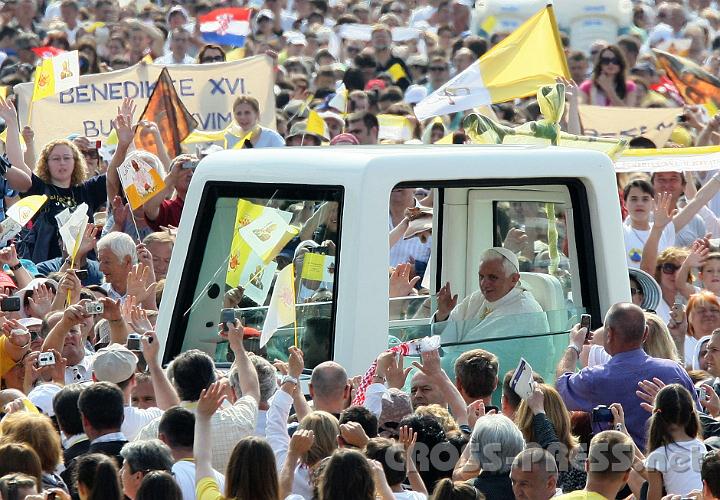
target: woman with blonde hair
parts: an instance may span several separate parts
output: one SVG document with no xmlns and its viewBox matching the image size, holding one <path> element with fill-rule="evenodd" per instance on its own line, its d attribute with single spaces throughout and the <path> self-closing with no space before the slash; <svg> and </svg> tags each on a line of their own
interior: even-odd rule
<svg viewBox="0 0 720 500">
<path fill-rule="evenodd" d="M 668 359 L 679 363 L 681 362 L 677 347 L 667 326 L 659 316 L 655 314 L 646 312 L 645 317 L 648 328 L 648 334 L 643 346 L 643 350 L 650 356 L 655 358 Z"/>
<path fill-rule="evenodd" d="M 569 412 L 557 390 L 548 384 L 536 384 L 532 395 L 526 400 L 521 401 L 516 414 L 515 421 L 527 443 L 535 443 L 553 453 L 558 464 L 559 475 L 557 485 L 564 492 L 568 492 L 583 488 L 587 478 L 585 471 L 576 461 L 579 448 L 578 438 L 572 434 L 572 426 Z"/>
<path fill-rule="evenodd" d="M 711 334 L 715 329 L 720 328 L 720 301 L 713 292 L 703 290 L 695 294 L 691 295 L 684 312 L 680 310 L 673 313 L 673 317 L 668 326 L 678 350 L 687 366 L 691 366 L 691 359 L 699 339 Z"/>
<path fill-rule="evenodd" d="M 59 488 L 67 492 L 68 489 L 61 477 L 54 472 L 62 462 L 62 451 L 60 438 L 49 417 L 39 414 L 21 411 L 9 414 L 0 423 L 0 445 L 11 443 L 23 443 L 29 446 L 39 457 L 42 470 L 41 478 L 42 482 L 41 489 Z"/>
<path fill-rule="evenodd" d="M 26 258 L 38 263 L 62 256 L 58 226 L 55 216 L 68 207 L 71 211 L 84 202 L 88 205 L 88 215 L 92 215 L 98 208 L 106 203 L 107 195 L 105 174 L 88 179 L 87 166 L 83 155 L 73 142 L 64 138 L 51 141 L 44 146 L 38 158 L 34 173 L 26 164 L 20 144 L 17 118 L 14 106 L 10 101 L 0 100 L 0 116 L 7 122 L 7 133 L 6 152 L 12 165 L 30 175 L 33 184 L 21 196 L 45 195 L 49 198 L 47 202 L 34 217 L 32 230 L 20 235 L 21 240 L 18 246 L 19 257 Z"/>
<path fill-rule="evenodd" d="M 681 283 L 676 281 L 678 277 L 680 268 L 689 254 L 687 249 L 676 247 L 669 247 L 661 252 L 658 256 L 655 264 L 654 275 L 656 282 L 660 285 L 662 296 L 655 313 L 666 322 L 670 321 L 671 317 L 670 313 L 673 306 L 676 302 L 686 303 L 681 293 L 682 288 Z M 688 276 L 688 281 L 692 278 Z"/>
</svg>

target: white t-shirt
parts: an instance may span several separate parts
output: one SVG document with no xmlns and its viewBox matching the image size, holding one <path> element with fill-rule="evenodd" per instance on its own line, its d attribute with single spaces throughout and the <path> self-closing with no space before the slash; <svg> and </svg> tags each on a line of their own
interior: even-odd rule
<svg viewBox="0 0 720 500">
<path fill-rule="evenodd" d="M 162 409 L 156 408 L 141 409 L 131 406 L 124 406 L 124 418 L 121 429 L 129 441 L 132 441 L 137 435 L 143 427 L 155 419 L 161 417 L 164 413 Z"/>
<path fill-rule="evenodd" d="M 195 500 L 196 496 L 196 471 L 194 461 L 188 460 L 181 460 L 172 465 L 172 471 L 174 478 L 180 489 L 184 500 Z M 223 475 L 214 469 L 213 472 L 220 491 L 224 491 L 224 483 L 225 479 Z"/>
<path fill-rule="evenodd" d="M 703 456 L 707 452 L 704 443 L 696 438 L 688 441 L 680 441 L 654 450 L 646 457 L 645 464 L 648 469 L 662 472 L 664 485 L 668 495 L 684 495 L 693 490 L 701 490 L 703 486 L 700 473 Z"/>
<path fill-rule="evenodd" d="M 393 493 L 395 500 L 426 500 L 427 496 L 421 493 L 413 491 L 407 490 L 406 491 Z"/>
<path fill-rule="evenodd" d="M 623 230 L 626 253 L 626 257 L 629 268 L 639 268 L 641 261 L 643 249 L 651 231 L 649 230 L 640 230 L 632 228 L 630 224 L 630 220 L 627 218 L 623 225 Z M 675 226 L 671 223 L 666 226 L 661 235 L 658 245 L 658 254 L 667 248 L 675 245 Z"/>
</svg>

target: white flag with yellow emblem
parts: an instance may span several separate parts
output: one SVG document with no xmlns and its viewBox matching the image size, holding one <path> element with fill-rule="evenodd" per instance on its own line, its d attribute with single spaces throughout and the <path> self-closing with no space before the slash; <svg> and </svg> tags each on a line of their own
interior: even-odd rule
<svg viewBox="0 0 720 500">
<path fill-rule="evenodd" d="M 264 347 L 278 329 L 296 322 L 295 296 L 294 285 L 294 265 L 291 263 L 278 273 L 260 338 L 260 347 Z"/>
</svg>

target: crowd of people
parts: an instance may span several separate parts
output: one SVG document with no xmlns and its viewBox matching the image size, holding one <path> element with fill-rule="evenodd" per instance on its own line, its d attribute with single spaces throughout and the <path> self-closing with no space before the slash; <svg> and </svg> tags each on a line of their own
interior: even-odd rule
<svg viewBox="0 0 720 500">
<path fill-rule="evenodd" d="M 250 95 L 237 95 L 232 107 L 233 126 L 219 142 L 172 158 L 156 123 L 138 120 L 136 102 L 125 98 L 112 118 L 117 144 L 101 144 L 78 133 L 39 145 L 30 126 L 21 127 L 11 90 L 0 101 L 7 166 L 1 180 L 0 220 L 21 198 L 44 194 L 48 199 L 31 220 L 0 252 L 0 381 L 0 499 L 264 499 L 407 499 L 610 499 L 720 499 L 720 356 L 720 173 L 660 172 L 617 175 L 631 302 L 614 304 L 597 330 L 574 325 L 552 381 L 533 373 L 528 391 L 518 391 L 513 371 L 502 370 L 491 348 L 463 351 L 447 374 L 437 347 L 425 348 L 410 368 L 406 343 L 380 353 L 366 374 L 351 373 L 322 354 L 332 350 L 308 334 L 278 360 L 270 358 L 240 320 L 220 325 L 218 336 L 231 350 L 232 368 L 220 372 L 209 353 L 194 349 L 181 352 L 165 367 L 155 327 L 184 202 L 199 159 L 225 148 L 366 145 L 385 143 L 432 144 L 451 135 L 453 145 L 471 142 L 462 127 L 464 112 L 418 121 L 412 107 L 472 64 L 509 34 L 479 30 L 473 4 L 463 0 L 372 0 L 368 2 L 250 0 L 253 11 L 243 56 L 264 54 L 273 59 L 276 129 L 259 124 L 263 104 Z M 232 2 L 117 2 L 113 0 L 0 1 L 0 85 L 30 82 L 45 48 L 79 51 L 80 71 L 87 75 L 122 69 L 149 59 L 163 65 L 219 63 L 237 55 L 236 49 L 205 43 L 197 17 Z M 569 106 L 563 128 L 582 134 L 576 115 L 580 104 L 617 107 L 684 107 L 667 145 L 639 135 L 630 144 L 638 149 L 720 144 L 720 115 L 710 116 L 704 106 L 685 105 L 679 91 L 659 67 L 651 49 L 689 40 L 685 55 L 720 79 L 720 9 L 711 0 L 635 1 L 629 33 L 579 51 L 562 35 L 572 80 L 564 78 Z M 519 284 L 521 271 L 564 250 L 534 244 L 532 229 L 519 224 L 508 231 L 503 245 L 481 253 L 478 291 L 459 301 L 449 282 L 439 290 L 431 320 L 434 335 L 476 319 L 492 330 L 498 317 L 544 312 L 533 296 Z M 431 251 L 433 191 L 395 188 L 389 199 L 390 298 L 417 295 Z M 298 205 L 299 235 L 274 261 L 295 262 L 316 247 L 335 249 L 339 211 L 327 203 Z M 165 187 L 139 207 L 131 208 L 118 171 L 132 161 L 153 169 Z M 536 100 L 529 98 L 492 106 L 497 121 L 514 127 L 541 116 Z M 70 250 L 60 229 L 64 211 L 86 204 L 89 221 Z M 381 134 L 380 115 L 402 116 L 410 125 L 410 137 Z M 298 287 L 297 302 L 331 300 L 332 291 Z M 241 287 L 225 290 L 224 307 L 248 304 Z M 137 131 L 156 153 L 139 149 Z M 313 112 L 325 122 L 321 133 L 313 123 Z M 347 90 L 347 100 L 337 101 L 340 87 Z M 300 381 L 309 372 L 308 395 Z M 548 331 L 547 317 L 536 327 Z"/>
</svg>

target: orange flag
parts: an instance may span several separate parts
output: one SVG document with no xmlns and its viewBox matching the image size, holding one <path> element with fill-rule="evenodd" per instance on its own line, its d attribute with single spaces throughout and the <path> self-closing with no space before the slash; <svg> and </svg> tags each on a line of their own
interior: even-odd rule
<svg viewBox="0 0 720 500">
<path fill-rule="evenodd" d="M 720 79 L 709 73 L 691 60 L 653 48 L 659 64 L 676 87 L 687 104 L 705 104 L 709 102 L 720 105 Z"/>
<path fill-rule="evenodd" d="M 141 117 L 141 121 L 145 120 L 156 123 L 165 147 L 170 158 L 177 156 L 181 153 L 181 142 L 198 126 L 197 122 L 181 101 L 173 84 L 167 68 L 163 68 Z M 135 144 L 138 149 L 143 149 L 158 156 L 158 150 L 153 135 L 150 131 L 140 126 L 135 133 Z"/>
</svg>

